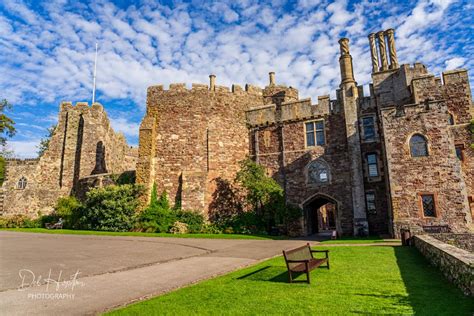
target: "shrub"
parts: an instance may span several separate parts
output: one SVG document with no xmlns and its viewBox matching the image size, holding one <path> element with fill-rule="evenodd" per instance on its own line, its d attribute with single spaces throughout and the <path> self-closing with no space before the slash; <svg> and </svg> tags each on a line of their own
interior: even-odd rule
<svg viewBox="0 0 474 316">
<path fill-rule="evenodd" d="M 0 227 L 3 228 L 33 228 L 40 227 L 41 221 L 38 219 L 33 219 L 29 217 L 26 215 L 21 214 L 17 214 L 17 215 L 8 216 L 0 218 Z"/>
<path fill-rule="evenodd" d="M 80 215 L 81 208 L 81 204 L 76 198 L 72 196 L 64 197 L 59 198 L 54 209 L 53 216 L 56 221 L 60 218 L 62 218 L 64 222 L 64 228 L 71 228 L 76 225 L 79 219 Z M 48 221 L 53 222 L 54 221 Z"/>
<path fill-rule="evenodd" d="M 176 221 L 172 226 L 170 229 L 170 233 L 177 234 L 184 234 L 188 233 L 188 225 L 185 223 L 178 221 Z"/>
<path fill-rule="evenodd" d="M 168 232 L 171 226 L 176 220 L 176 216 L 168 209 L 163 209 L 156 205 L 150 205 L 144 210 L 142 212 L 139 216 L 137 227 L 141 230 L 149 232 Z"/>
<path fill-rule="evenodd" d="M 176 218 L 181 222 L 187 224 L 188 228 L 189 233 L 199 233 L 202 231 L 205 221 L 204 216 L 200 213 L 193 211 L 177 210 L 176 213 Z"/>
<path fill-rule="evenodd" d="M 102 188 L 94 188 L 87 193 L 85 203 L 82 209 L 82 215 L 80 219 L 80 223 L 83 228 L 95 230 L 122 231 L 129 231 L 134 225 L 136 214 L 136 210 L 138 206 L 138 199 L 142 192 L 141 186 L 127 184 L 125 185 L 113 185 Z"/>
<path fill-rule="evenodd" d="M 162 193 L 158 200 L 157 194 L 157 190 L 156 185 L 154 182 L 151 194 L 150 203 L 146 209 L 142 211 L 138 218 L 138 221 L 135 227 L 139 230 L 149 232 L 168 232 L 170 228 L 176 220 L 176 214 L 170 210 L 169 203 L 166 191 Z"/>
<path fill-rule="evenodd" d="M 205 223 L 201 231 L 202 233 L 211 234 L 222 234 L 222 230 L 216 225 L 211 223 Z"/>
</svg>

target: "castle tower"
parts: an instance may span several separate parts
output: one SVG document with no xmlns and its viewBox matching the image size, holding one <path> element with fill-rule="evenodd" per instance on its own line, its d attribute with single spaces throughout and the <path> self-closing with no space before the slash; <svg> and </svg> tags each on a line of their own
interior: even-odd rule
<svg viewBox="0 0 474 316">
<path fill-rule="evenodd" d="M 359 95 L 353 72 L 352 58 L 349 52 L 349 41 L 346 37 L 339 40 L 340 48 L 340 56 L 339 60 L 341 73 L 341 81 L 339 95 L 344 112 L 348 149 L 348 153 L 351 163 L 350 167 L 351 179 L 352 199 L 353 203 L 354 231 L 354 235 L 368 234 L 368 225 L 366 213 L 362 164 L 358 123 L 358 103 Z"/>
</svg>

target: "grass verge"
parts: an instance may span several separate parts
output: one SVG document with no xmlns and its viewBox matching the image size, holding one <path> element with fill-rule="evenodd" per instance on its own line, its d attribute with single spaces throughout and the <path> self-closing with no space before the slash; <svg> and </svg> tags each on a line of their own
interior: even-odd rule
<svg viewBox="0 0 474 316">
<path fill-rule="evenodd" d="M 12 231 L 32 233 L 62 234 L 85 235 L 121 236 L 150 237 L 166 237 L 189 238 L 225 239 L 255 239 L 259 240 L 270 239 L 286 239 L 285 237 L 279 236 L 255 235 L 229 234 L 181 234 L 159 233 L 128 232 L 119 232 L 99 231 L 77 230 L 64 229 L 56 230 L 51 230 L 43 228 L 2 228 L 3 231 Z"/>
<path fill-rule="evenodd" d="M 245 269 L 222 276 L 108 313 L 108 315 L 205 315 L 353 315 L 359 314 L 370 315 L 388 314 L 395 315 L 471 315 L 474 308 L 474 300 L 464 296 L 461 291 L 452 285 L 413 248 L 405 247 L 344 247 L 330 248 L 331 270 L 317 269 L 311 273 L 312 284 L 300 283 L 288 284 L 285 263 L 281 257 L 275 258 Z M 305 276 L 300 276 L 297 280 L 303 281 Z"/>
</svg>

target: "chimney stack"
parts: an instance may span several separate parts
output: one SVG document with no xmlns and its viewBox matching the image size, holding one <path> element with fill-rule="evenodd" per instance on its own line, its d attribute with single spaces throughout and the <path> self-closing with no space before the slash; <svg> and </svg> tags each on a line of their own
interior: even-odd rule
<svg viewBox="0 0 474 316">
<path fill-rule="evenodd" d="M 390 60 L 390 69 L 395 69 L 399 68 L 399 66 L 396 52 L 394 36 L 394 29 L 389 29 L 385 31 L 385 33 L 387 37 L 388 44 L 388 48 Z"/>
<path fill-rule="evenodd" d="M 210 81 L 210 85 L 209 90 L 211 91 L 215 91 L 215 82 L 216 76 L 214 74 L 210 74 L 212 75 L 209 75 Z"/>
<path fill-rule="evenodd" d="M 381 31 L 376 34 L 378 38 L 379 44 L 379 49 L 381 61 L 381 66 L 380 71 L 383 71 L 388 70 L 388 64 L 386 48 L 385 41 L 385 33 L 382 31 Z"/>
<path fill-rule="evenodd" d="M 354 77 L 353 71 L 352 58 L 349 52 L 349 39 L 345 38 L 343 38 L 339 40 L 340 47 L 340 51 L 341 55 L 339 59 L 341 74 L 341 85 L 346 83 L 355 82 Z"/>
<path fill-rule="evenodd" d="M 269 84 L 270 86 L 274 86 L 275 84 L 275 72 L 269 72 Z"/>
<path fill-rule="evenodd" d="M 371 33 L 369 36 L 370 49 L 371 53 L 372 63 L 372 73 L 375 73 L 379 71 L 379 67 L 378 54 L 376 44 L 376 37 L 375 33 Z"/>
</svg>

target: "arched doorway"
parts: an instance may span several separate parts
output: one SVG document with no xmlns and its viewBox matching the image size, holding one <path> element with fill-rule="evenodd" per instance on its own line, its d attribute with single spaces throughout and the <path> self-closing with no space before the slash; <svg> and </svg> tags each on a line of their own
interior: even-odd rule
<svg viewBox="0 0 474 316">
<path fill-rule="evenodd" d="M 337 201 L 328 196 L 318 194 L 304 203 L 304 208 L 306 227 L 306 231 L 307 235 L 319 234 L 319 233 L 323 234 L 327 233 L 328 234 L 335 230 L 338 231 L 338 220 L 337 216 L 338 210 L 338 205 Z"/>
</svg>

